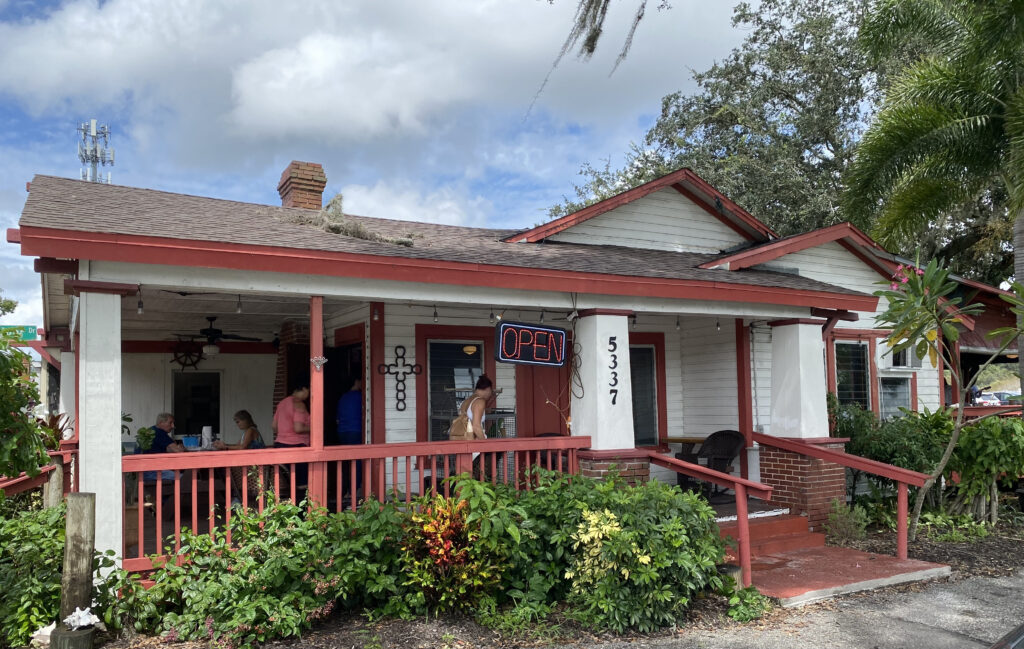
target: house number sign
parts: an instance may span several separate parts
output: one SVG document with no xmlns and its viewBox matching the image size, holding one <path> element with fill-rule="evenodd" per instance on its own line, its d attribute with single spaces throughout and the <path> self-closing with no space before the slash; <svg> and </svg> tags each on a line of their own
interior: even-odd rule
<svg viewBox="0 0 1024 649">
<path fill-rule="evenodd" d="M 608 350 L 610 353 L 610 359 L 609 368 L 610 372 L 609 391 L 612 405 L 617 405 L 618 389 L 619 382 L 617 369 L 618 367 L 618 359 L 616 351 L 618 347 L 616 337 L 611 335 L 608 339 Z"/>
</svg>

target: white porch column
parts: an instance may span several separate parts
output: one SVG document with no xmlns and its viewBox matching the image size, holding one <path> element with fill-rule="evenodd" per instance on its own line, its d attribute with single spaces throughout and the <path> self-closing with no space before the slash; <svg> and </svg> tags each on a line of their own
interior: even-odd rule
<svg viewBox="0 0 1024 649">
<path fill-rule="evenodd" d="M 577 397 L 574 390 L 571 403 L 572 435 L 591 436 L 593 450 L 634 449 L 633 410 L 632 405 L 628 319 L 625 315 L 587 314 L 583 312 L 575 328 L 575 343 L 579 346 L 580 372 L 583 388 L 581 397 Z"/>
<path fill-rule="evenodd" d="M 72 429 L 77 430 L 77 426 L 75 406 L 75 380 L 78 369 L 75 364 L 75 353 L 71 351 L 65 352 L 61 351 L 59 355 L 61 366 L 59 393 L 59 412 L 67 415 L 67 420 Z"/>
<path fill-rule="evenodd" d="M 771 435 L 782 437 L 815 438 L 827 437 L 829 433 L 827 413 L 824 349 L 821 326 L 817 324 L 789 324 L 774 327 L 772 333 Z"/>
<path fill-rule="evenodd" d="M 80 401 L 79 405 L 80 491 L 96 493 L 96 550 L 102 552 L 112 548 L 119 557 L 123 554 L 122 541 L 123 504 L 121 462 L 121 296 L 114 294 L 82 292 L 81 297 L 80 322 Z"/>
</svg>

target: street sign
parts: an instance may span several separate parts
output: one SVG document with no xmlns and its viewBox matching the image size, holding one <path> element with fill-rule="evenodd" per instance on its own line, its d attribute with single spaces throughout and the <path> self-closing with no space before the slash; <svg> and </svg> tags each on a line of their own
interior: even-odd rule
<svg viewBox="0 0 1024 649">
<path fill-rule="evenodd" d="M 0 334 L 19 342 L 28 342 L 37 340 L 38 336 L 36 326 L 26 325 L 0 325 Z"/>
</svg>

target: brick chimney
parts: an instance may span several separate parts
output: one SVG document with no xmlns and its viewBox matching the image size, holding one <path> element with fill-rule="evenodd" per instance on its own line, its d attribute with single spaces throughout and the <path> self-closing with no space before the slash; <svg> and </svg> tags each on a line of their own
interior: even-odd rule
<svg viewBox="0 0 1024 649">
<path fill-rule="evenodd" d="M 322 208 L 322 196 L 327 180 L 321 164 L 308 162 L 292 161 L 288 167 L 283 172 L 277 189 L 281 197 L 283 207 L 292 207 L 318 210 Z"/>
</svg>

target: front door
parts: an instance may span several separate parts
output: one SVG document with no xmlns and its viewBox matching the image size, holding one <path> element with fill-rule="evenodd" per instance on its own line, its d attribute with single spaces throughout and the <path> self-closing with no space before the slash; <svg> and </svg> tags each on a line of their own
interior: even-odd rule
<svg viewBox="0 0 1024 649">
<path fill-rule="evenodd" d="M 520 364 L 516 366 L 516 405 L 517 435 L 522 438 L 545 434 L 569 435 L 565 420 L 570 413 L 569 363 L 561 367 L 540 366 Z"/>
</svg>

